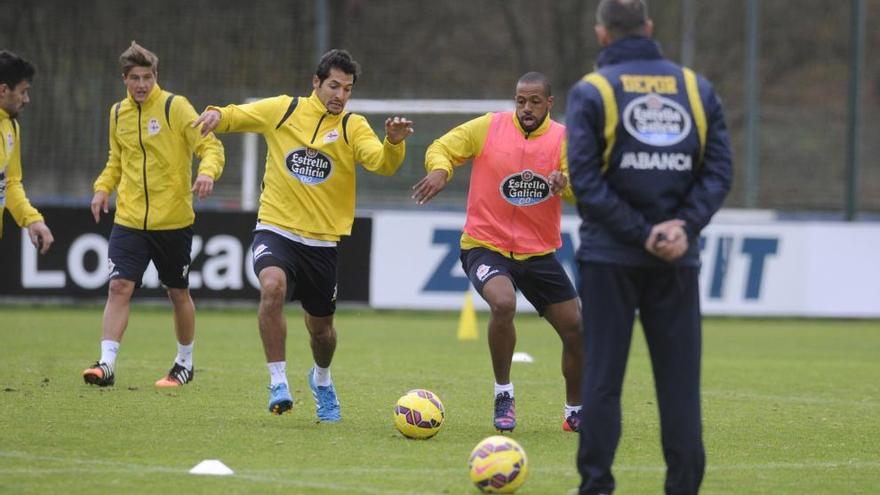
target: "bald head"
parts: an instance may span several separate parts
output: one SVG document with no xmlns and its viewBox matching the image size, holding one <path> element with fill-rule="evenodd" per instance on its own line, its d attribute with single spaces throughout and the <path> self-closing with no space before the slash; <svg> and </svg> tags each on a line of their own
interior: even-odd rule
<svg viewBox="0 0 880 495">
<path fill-rule="evenodd" d="M 517 87 L 524 85 L 533 85 L 540 84 L 543 88 L 545 98 L 552 96 L 552 88 L 549 79 L 542 73 L 532 71 L 534 72 L 529 72 L 521 76 L 517 82 Z"/>
<path fill-rule="evenodd" d="M 602 0 L 597 9 L 597 23 L 605 29 L 612 39 L 617 39 L 628 36 L 650 36 L 652 27 L 648 14 L 648 9 L 644 0 Z"/>
</svg>

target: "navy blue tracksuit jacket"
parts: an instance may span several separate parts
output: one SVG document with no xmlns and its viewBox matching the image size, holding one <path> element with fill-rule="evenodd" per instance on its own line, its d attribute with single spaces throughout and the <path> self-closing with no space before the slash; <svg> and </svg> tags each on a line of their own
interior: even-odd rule
<svg viewBox="0 0 880 495">
<path fill-rule="evenodd" d="M 675 217 L 686 221 L 691 249 L 678 263 L 699 266 L 698 235 L 721 205 L 731 185 L 732 171 L 729 139 L 719 100 L 708 80 L 663 58 L 656 43 L 649 38 L 629 37 L 614 42 L 601 52 L 596 71 L 574 86 L 568 96 L 566 119 L 570 176 L 583 222 L 578 260 L 639 266 L 663 264 L 643 248 L 652 225 Z"/>
</svg>

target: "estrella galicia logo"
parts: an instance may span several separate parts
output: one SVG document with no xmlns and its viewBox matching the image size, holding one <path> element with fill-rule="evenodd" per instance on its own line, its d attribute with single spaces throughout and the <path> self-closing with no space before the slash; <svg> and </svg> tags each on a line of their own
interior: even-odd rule
<svg viewBox="0 0 880 495">
<path fill-rule="evenodd" d="M 324 154 L 311 148 L 305 147 L 292 150 L 288 153 L 285 159 L 286 167 L 293 177 L 297 178 L 301 182 L 306 185 L 314 185 L 319 184 L 327 180 L 331 174 L 333 169 L 332 160 Z"/>
<path fill-rule="evenodd" d="M 653 146 L 669 146 L 677 144 L 687 137 L 691 130 L 692 122 L 689 113 L 678 103 L 671 99 L 653 93 L 636 98 L 627 105 L 623 113 L 623 124 L 628 133 L 641 142 Z"/>
<path fill-rule="evenodd" d="M 543 202 L 551 197 L 550 186 L 549 181 L 544 177 L 529 170 L 524 171 L 505 177 L 500 186 L 500 192 L 503 198 L 510 203 L 516 206 L 530 206 Z"/>
</svg>

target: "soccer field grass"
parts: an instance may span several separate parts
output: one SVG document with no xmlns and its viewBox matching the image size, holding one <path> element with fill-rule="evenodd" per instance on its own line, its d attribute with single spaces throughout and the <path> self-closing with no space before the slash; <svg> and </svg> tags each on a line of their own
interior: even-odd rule
<svg viewBox="0 0 880 495">
<path fill-rule="evenodd" d="M 79 373 L 99 355 L 101 309 L 0 307 L 0 493 L 104 493 L 465 494 L 478 493 L 467 477 L 467 456 L 479 440 L 495 433 L 491 424 L 492 376 L 485 336 L 486 314 L 480 314 L 480 341 L 456 341 L 457 314 L 344 310 L 337 315 L 339 343 L 332 370 L 342 406 L 343 422 L 318 425 L 305 375 L 312 362 L 300 311 L 289 307 L 288 372 L 295 399 L 294 411 L 279 418 L 266 412 L 268 378 L 256 327 L 256 310 L 201 310 L 197 315 L 195 382 L 177 391 L 157 391 L 152 384 L 170 367 L 175 351 L 170 309 L 134 308 L 117 364 L 117 386 L 104 390 L 84 385 Z M 703 494 L 880 494 L 880 321 L 706 319 L 704 326 L 703 407 L 708 464 Z M 565 494 L 580 482 L 574 463 L 578 437 L 560 430 L 563 389 L 559 361 L 560 343 L 550 327 L 533 315 L 519 315 L 517 349 L 532 354 L 535 362 L 513 364 L 519 424 L 514 434 L 529 456 L 529 476 L 519 494 Z M 619 494 L 661 493 L 664 471 L 650 365 L 640 329 L 636 332 L 624 389 L 624 430 L 615 465 Z M 399 395 L 416 386 L 437 392 L 446 406 L 446 422 L 437 437 L 426 441 L 405 440 L 393 428 L 392 409 Z M 219 459 L 236 472 L 230 477 L 193 476 L 187 471 L 203 459 Z"/>
</svg>

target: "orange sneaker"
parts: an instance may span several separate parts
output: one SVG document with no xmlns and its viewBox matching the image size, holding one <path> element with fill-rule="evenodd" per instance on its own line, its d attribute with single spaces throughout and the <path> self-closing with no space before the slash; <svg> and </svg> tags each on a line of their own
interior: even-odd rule
<svg viewBox="0 0 880 495">
<path fill-rule="evenodd" d="M 155 382 L 155 386 L 159 388 L 170 388 L 179 387 L 193 380 L 194 376 L 194 369 L 188 369 L 175 362 L 173 366 L 166 376 Z"/>
<path fill-rule="evenodd" d="M 112 386 L 115 382 L 115 376 L 110 366 L 105 363 L 97 362 L 90 367 L 84 370 L 82 374 L 85 383 L 102 387 Z"/>
</svg>

